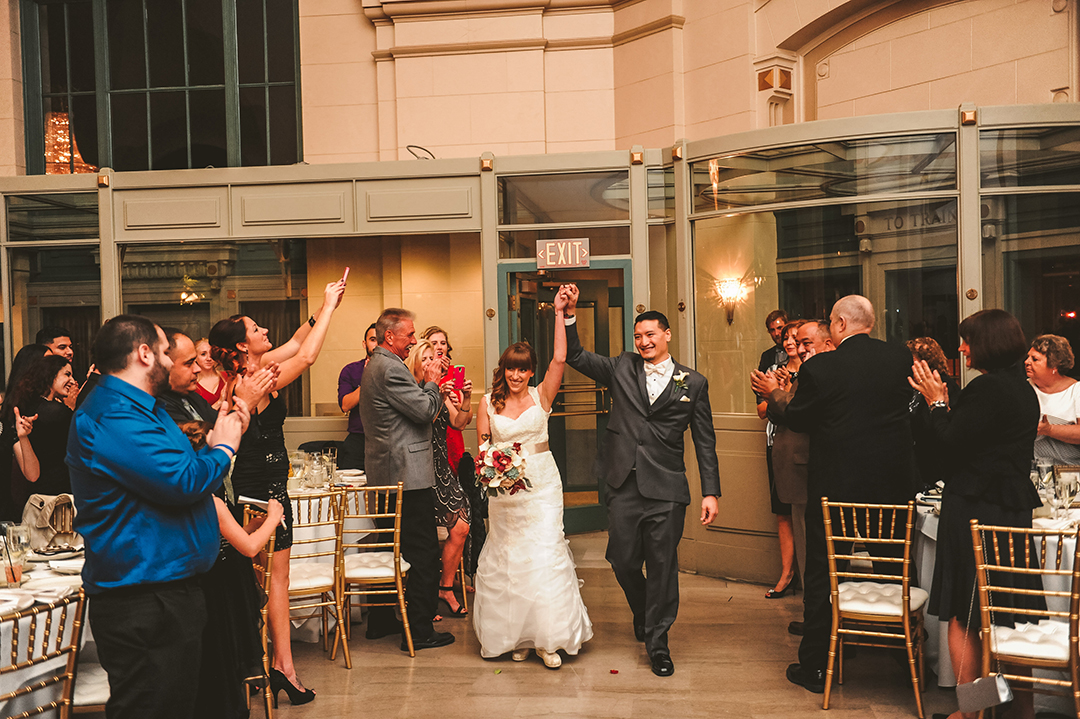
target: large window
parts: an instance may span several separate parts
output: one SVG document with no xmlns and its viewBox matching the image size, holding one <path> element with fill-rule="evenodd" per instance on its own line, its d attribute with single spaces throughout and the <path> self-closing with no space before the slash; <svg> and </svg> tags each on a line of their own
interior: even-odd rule
<svg viewBox="0 0 1080 719">
<path fill-rule="evenodd" d="M 1075 126 L 1051 126 L 981 131 L 980 135 L 981 203 L 983 270 L 987 306 L 1001 307 L 1016 315 L 1030 338 L 1046 332 L 1067 337 L 1075 351 L 1080 348 L 1080 133 Z"/>
<path fill-rule="evenodd" d="M 772 345 L 763 321 L 773 309 L 783 308 L 791 319 L 827 319 L 836 300 L 848 294 L 862 294 L 873 302 L 877 319 L 874 336 L 898 344 L 920 336 L 937 339 L 957 374 L 957 315 L 956 268 L 958 235 L 954 135 L 940 134 L 778 148 L 693 163 L 696 218 L 693 223 L 698 368 L 709 377 L 713 411 L 725 413 L 753 413 L 755 401 L 747 380 L 762 351 Z M 871 196 L 884 193 L 924 193 L 929 196 L 873 201 L 847 199 L 847 194 Z M 773 204 L 771 208 L 748 210 L 747 206 Z M 836 197 L 833 203 L 822 204 L 822 198 Z"/>
<path fill-rule="evenodd" d="M 175 169 L 251 165 L 292 164 L 300 159 L 298 108 L 297 0 L 29 0 L 22 0 L 24 77 L 26 90 L 27 169 L 30 174 L 92 172 L 105 165 L 117 170 Z"/>
</svg>

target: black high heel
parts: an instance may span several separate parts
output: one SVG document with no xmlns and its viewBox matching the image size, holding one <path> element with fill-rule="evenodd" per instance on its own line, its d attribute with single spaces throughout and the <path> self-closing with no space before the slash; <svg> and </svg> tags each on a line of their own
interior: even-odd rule
<svg viewBox="0 0 1080 719">
<path fill-rule="evenodd" d="M 445 616 L 456 617 L 464 617 L 468 615 L 467 609 L 466 611 L 463 605 L 459 604 L 458 608 L 456 611 L 452 609 L 449 603 L 444 599 L 440 598 L 439 601 L 446 605 L 448 611 Z M 438 590 L 453 592 L 454 587 L 450 586 L 446 587 L 440 586 Z"/>
<path fill-rule="evenodd" d="M 795 577 L 793 576 L 782 590 L 769 589 L 766 593 L 764 598 L 771 599 L 778 599 L 784 597 L 789 591 L 794 591 L 794 587 Z"/>
<path fill-rule="evenodd" d="M 273 706 L 277 709 L 278 701 L 278 695 L 281 690 L 284 690 L 288 696 L 292 705 L 300 705 L 308 703 L 314 700 L 315 696 L 315 692 L 310 689 L 302 691 L 290 682 L 284 674 L 275 668 L 271 668 L 269 677 L 270 681 L 270 686 L 273 697 Z"/>
</svg>

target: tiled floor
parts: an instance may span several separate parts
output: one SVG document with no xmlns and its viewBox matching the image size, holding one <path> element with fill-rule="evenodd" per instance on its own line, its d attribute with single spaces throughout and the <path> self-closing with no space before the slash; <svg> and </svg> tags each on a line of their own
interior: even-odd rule
<svg viewBox="0 0 1080 719">
<path fill-rule="evenodd" d="M 577 657 L 567 658 L 559 671 L 547 670 L 535 656 L 520 664 L 507 658 L 483 661 L 468 618 L 442 621 L 439 629 L 453 632 L 458 640 L 450 647 L 420 651 L 413 660 L 399 650 L 397 638 L 368 641 L 356 630 L 350 643 L 354 668 L 346 670 L 340 655 L 333 665 L 318 645 L 294 644 L 294 653 L 303 681 L 319 693 L 312 704 L 291 708 L 283 692 L 278 716 L 292 718 L 421 717 L 470 718 L 534 716 L 664 719 L 739 717 L 759 719 L 915 717 L 914 695 L 905 680 L 906 671 L 882 650 L 862 649 L 857 660 L 847 663 L 844 687 L 835 686 L 829 714 L 822 714 L 821 697 L 786 682 L 784 668 L 797 657 L 797 639 L 786 632 L 788 621 L 801 618 L 801 594 L 771 601 L 763 598 L 764 587 L 682 574 L 680 615 L 669 636 L 676 673 L 668 679 L 652 675 L 644 648 L 633 639 L 629 610 L 604 557 L 605 534 L 572 536 L 571 540 L 595 634 Z M 955 710 L 954 693 L 938 689 L 932 683 L 923 695 L 926 714 Z"/>
</svg>

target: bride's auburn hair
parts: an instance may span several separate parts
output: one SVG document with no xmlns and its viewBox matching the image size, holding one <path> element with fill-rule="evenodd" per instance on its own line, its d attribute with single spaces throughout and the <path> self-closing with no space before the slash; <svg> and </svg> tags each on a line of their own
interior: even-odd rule
<svg viewBox="0 0 1080 719">
<path fill-rule="evenodd" d="M 529 370 L 535 373 L 537 362 L 536 352 L 528 342 L 518 342 L 509 346 L 502 354 L 493 375 L 491 398 L 492 405 L 496 413 L 501 412 L 504 408 L 510 392 L 505 377 L 506 369 L 518 369 Z"/>
</svg>

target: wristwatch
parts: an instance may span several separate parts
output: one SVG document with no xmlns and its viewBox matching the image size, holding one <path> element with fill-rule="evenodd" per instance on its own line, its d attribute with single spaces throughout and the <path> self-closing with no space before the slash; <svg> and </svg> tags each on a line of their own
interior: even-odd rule
<svg viewBox="0 0 1080 719">
<path fill-rule="evenodd" d="M 929 406 L 931 410 L 939 408 L 947 408 L 948 406 L 946 401 L 942 400 L 931 402 Z"/>
</svg>

